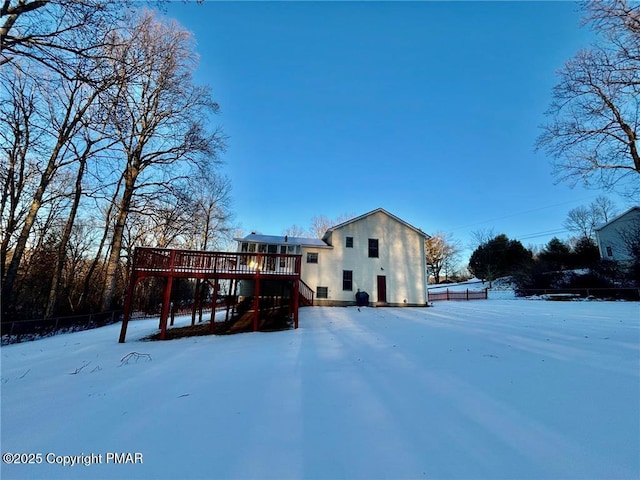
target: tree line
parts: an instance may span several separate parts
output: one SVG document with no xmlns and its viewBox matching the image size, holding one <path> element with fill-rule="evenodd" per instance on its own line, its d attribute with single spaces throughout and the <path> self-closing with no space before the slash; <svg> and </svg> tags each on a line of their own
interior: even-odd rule
<svg viewBox="0 0 640 480">
<path fill-rule="evenodd" d="M 2 269 L 2 317 L 17 319 L 114 309 L 121 303 L 129 265 L 135 246 L 179 247 L 198 249 L 218 249 L 232 227 L 229 180 L 218 171 L 226 140 L 221 128 L 212 127 L 219 108 L 208 86 L 196 84 L 193 75 L 198 64 L 192 34 L 176 22 L 163 18 L 152 10 L 134 8 L 134 3 L 108 0 L 40 1 L 4 1 L 0 9 L 0 141 L 2 152 L 0 206 L 1 229 L 0 262 Z"/>
<path fill-rule="evenodd" d="M 571 235 L 565 241 L 555 237 L 542 247 L 531 246 L 525 247 L 519 240 L 509 238 L 505 233 L 495 234 L 493 230 L 473 232 L 474 250 L 468 261 L 466 276 L 460 264 L 461 243 L 450 234 L 438 232 L 429 237 L 425 244 L 426 263 L 428 271 L 436 285 L 442 281 L 465 280 L 473 276 L 489 282 L 502 277 L 510 277 L 520 291 L 536 289 L 632 286 L 640 284 L 640 225 L 620 232 L 626 252 L 631 261 L 620 264 L 610 260 L 602 260 L 596 241 L 596 228 L 615 218 L 619 210 L 613 201 L 601 194 L 589 204 L 579 206 L 569 211 L 563 225 Z"/>
<path fill-rule="evenodd" d="M 500 234 L 481 245 L 473 252 L 469 264 L 469 269 L 476 277 L 491 282 L 500 277 L 509 277 L 515 285 L 517 291 L 523 293 L 527 291 L 540 289 L 636 287 L 640 281 L 640 238 L 635 238 L 629 245 L 629 251 L 633 256 L 631 262 L 623 264 L 610 260 L 601 260 L 599 249 L 591 238 L 584 237 L 567 242 L 554 237 L 537 253 L 525 247 L 517 240 L 510 239 L 504 234 Z"/>
<path fill-rule="evenodd" d="M 140 245 L 208 249 L 217 247 L 231 227 L 228 180 L 218 171 L 226 140 L 222 130 L 211 126 L 219 108 L 209 87 L 193 81 L 197 60 L 192 35 L 181 26 L 141 8 L 131 0 L 7 0 L 0 2 L 0 264 L 2 271 L 1 311 L 3 317 L 23 318 L 108 309 L 119 305 L 133 249 Z M 558 179 L 614 190 L 637 200 L 640 165 L 637 142 L 640 41 L 640 6 L 623 0 L 585 1 L 585 23 L 597 33 L 597 42 L 568 61 L 561 70 L 536 148 L 553 158 Z M 430 245 L 430 267 L 435 276 L 448 275 L 459 249 L 443 235 L 434 235 Z M 495 241 L 516 255 L 521 249 L 505 236 Z M 583 225 L 585 239 L 594 226 L 583 223 L 584 212 L 576 212 L 574 222 Z M 313 236 L 325 229 L 327 220 L 319 217 L 311 228 Z"/>
<path fill-rule="evenodd" d="M 511 277 L 518 291 L 541 289 L 568 288 L 603 288 L 640 285 L 640 228 L 630 229 L 624 237 L 625 248 L 631 261 L 622 263 L 601 259 L 600 250 L 596 243 L 595 228 L 615 218 L 616 210 L 615 204 L 601 195 L 588 206 L 581 206 L 570 210 L 563 225 L 575 235 L 564 241 L 556 237 L 552 239 L 538 251 L 524 247 L 520 241 L 510 238 L 505 234 L 493 235 L 482 240 L 471 256 L 469 262 L 469 270 L 474 276 L 490 282 L 501 277 Z"/>
</svg>

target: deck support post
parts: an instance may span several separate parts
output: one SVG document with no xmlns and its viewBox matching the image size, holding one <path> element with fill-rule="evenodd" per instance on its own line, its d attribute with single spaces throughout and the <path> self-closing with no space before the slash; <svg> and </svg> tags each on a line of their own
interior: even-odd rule
<svg viewBox="0 0 640 480">
<path fill-rule="evenodd" d="M 196 313 L 198 309 L 200 300 L 200 279 L 196 279 L 194 297 L 194 301 L 192 309 L 192 313 L 191 326 L 194 326 L 195 324 Z"/>
<path fill-rule="evenodd" d="M 300 279 L 298 278 L 294 280 L 294 295 L 293 300 L 294 312 L 294 328 L 297 329 L 298 327 L 298 323 L 299 301 L 299 285 Z"/>
<path fill-rule="evenodd" d="M 167 327 L 167 320 L 169 312 L 170 307 L 171 291 L 173 282 L 173 278 L 175 262 L 176 250 L 171 250 L 170 254 L 169 263 L 169 269 L 164 292 L 162 308 L 159 327 L 161 330 L 160 339 L 164 341 Z"/>
<path fill-rule="evenodd" d="M 225 318 L 225 322 L 229 322 L 229 312 L 231 308 L 231 315 L 235 314 L 235 309 L 237 294 L 238 280 L 231 278 L 231 284 L 229 288 L 231 296 L 231 298 L 227 298 L 227 308 Z M 231 302 L 233 302 L 233 307 L 231 303 Z"/>
<path fill-rule="evenodd" d="M 203 313 L 203 293 L 205 292 L 201 291 L 204 289 L 206 282 L 202 281 L 200 287 L 200 296 L 198 310 L 198 323 L 202 323 Z"/>
<path fill-rule="evenodd" d="M 217 278 L 215 277 L 213 287 L 212 304 L 211 309 L 212 307 L 210 322 L 210 332 L 213 333 L 215 332 L 215 317 L 217 301 L 218 291 L 219 286 Z"/>
<path fill-rule="evenodd" d="M 175 312 L 177 307 L 175 304 L 171 303 L 170 305 L 171 309 L 170 314 L 170 326 L 174 326 L 175 316 Z"/>
<path fill-rule="evenodd" d="M 124 343 L 125 341 L 128 323 L 130 317 L 131 311 L 132 302 L 135 286 L 138 280 L 137 275 L 133 271 L 130 277 L 124 304 L 123 318 L 119 340 L 119 343 Z"/>
<path fill-rule="evenodd" d="M 161 331 L 160 335 L 160 339 L 164 341 L 167 327 L 167 322 L 170 308 L 171 288 L 172 290 L 173 276 L 168 276 L 166 280 L 165 290 L 164 292 L 162 308 L 160 320 L 160 327 Z"/>
<path fill-rule="evenodd" d="M 258 273 L 255 278 L 254 299 L 254 311 L 253 328 L 253 332 L 258 331 L 259 323 L 259 310 L 260 302 L 259 298 L 260 292 L 260 279 Z"/>
</svg>

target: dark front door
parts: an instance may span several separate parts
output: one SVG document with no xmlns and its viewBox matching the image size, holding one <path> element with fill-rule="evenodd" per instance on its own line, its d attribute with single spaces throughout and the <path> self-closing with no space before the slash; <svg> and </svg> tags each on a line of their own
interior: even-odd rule
<svg viewBox="0 0 640 480">
<path fill-rule="evenodd" d="M 385 303 L 387 302 L 386 293 L 386 276 L 377 276 L 377 290 L 378 294 L 377 301 L 380 303 Z"/>
</svg>

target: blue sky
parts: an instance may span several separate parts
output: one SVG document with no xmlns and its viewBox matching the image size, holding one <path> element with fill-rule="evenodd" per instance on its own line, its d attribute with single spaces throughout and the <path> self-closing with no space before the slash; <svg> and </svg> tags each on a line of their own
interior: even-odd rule
<svg viewBox="0 0 640 480">
<path fill-rule="evenodd" d="M 593 34 L 581 25 L 578 4 L 567 2 L 207 2 L 203 4 L 172 2 L 165 12 L 194 33 L 201 62 L 195 79 L 210 84 L 222 113 L 215 119 L 229 137 L 223 172 L 231 178 L 235 217 L 243 230 L 277 235 L 294 224 L 307 228 L 316 214 L 334 218 L 349 212 L 357 215 L 382 207 L 428 233 L 443 231 L 468 245 L 473 231 L 492 229 L 528 244 L 545 244 L 554 234 L 566 239 L 561 225 L 570 209 L 590 202 L 602 192 L 555 183 L 548 157 L 532 150 L 556 81 L 555 73 L 579 48 L 588 46 Z M 612 195 L 621 210 L 627 205 Z"/>
</svg>

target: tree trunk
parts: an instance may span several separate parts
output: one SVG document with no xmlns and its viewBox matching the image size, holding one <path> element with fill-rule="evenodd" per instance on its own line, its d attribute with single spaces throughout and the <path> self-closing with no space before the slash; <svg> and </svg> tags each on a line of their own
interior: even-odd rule
<svg viewBox="0 0 640 480">
<path fill-rule="evenodd" d="M 42 201 L 45 192 L 58 166 L 56 162 L 62 143 L 59 141 L 56 146 L 43 173 L 42 172 L 40 183 L 36 191 L 17 242 L 10 262 L 4 276 L 2 290 L 2 299 L 3 309 L 12 305 L 13 301 L 13 294 L 14 286 L 21 260 L 22 260 L 31 231 L 37 217 L 38 211 L 42 205 Z"/>
<path fill-rule="evenodd" d="M 4 275 L 1 294 L 3 309 L 7 307 L 11 308 L 13 301 L 14 286 L 21 261 L 23 257 L 30 234 L 42 204 L 45 192 L 60 166 L 62 148 L 74 134 L 77 126 L 86 112 L 98 95 L 98 91 L 93 91 L 89 97 L 83 100 L 79 106 L 73 101 L 80 90 L 81 84 L 73 85 L 73 90 L 68 99 L 69 103 L 66 107 L 63 118 L 57 130 L 57 138 L 46 166 L 41 175 L 40 182 L 32 201 L 22 229 L 17 241 L 11 261 Z"/>
<path fill-rule="evenodd" d="M 114 298 L 116 292 L 118 268 L 120 264 L 120 254 L 122 247 L 123 234 L 130 208 L 135 188 L 135 183 L 139 170 L 134 166 L 130 164 L 124 174 L 125 179 L 123 195 L 119 205 L 111 244 L 111 249 L 106 267 L 105 290 L 103 295 L 102 310 L 105 311 L 113 308 Z"/>
<path fill-rule="evenodd" d="M 70 239 L 82 193 L 82 181 L 88 156 L 92 147 L 92 143 L 90 142 L 86 146 L 85 151 L 79 160 L 79 165 L 75 185 L 75 190 L 70 212 L 61 238 L 57 254 L 57 260 L 53 275 L 51 287 L 45 312 L 45 318 L 52 316 L 55 310 L 61 280 L 66 258 L 67 245 Z"/>
<path fill-rule="evenodd" d="M 118 184 L 105 216 L 105 224 L 102 237 L 94 259 L 85 277 L 82 292 L 76 302 L 77 307 L 79 305 L 88 297 L 92 279 L 95 271 L 102 256 L 102 253 L 109 233 L 112 213 L 117 197 L 119 196 L 120 188 L 122 184 L 122 176 L 118 183 Z M 104 293 L 104 289 L 102 289 L 99 296 L 102 297 Z"/>
</svg>

